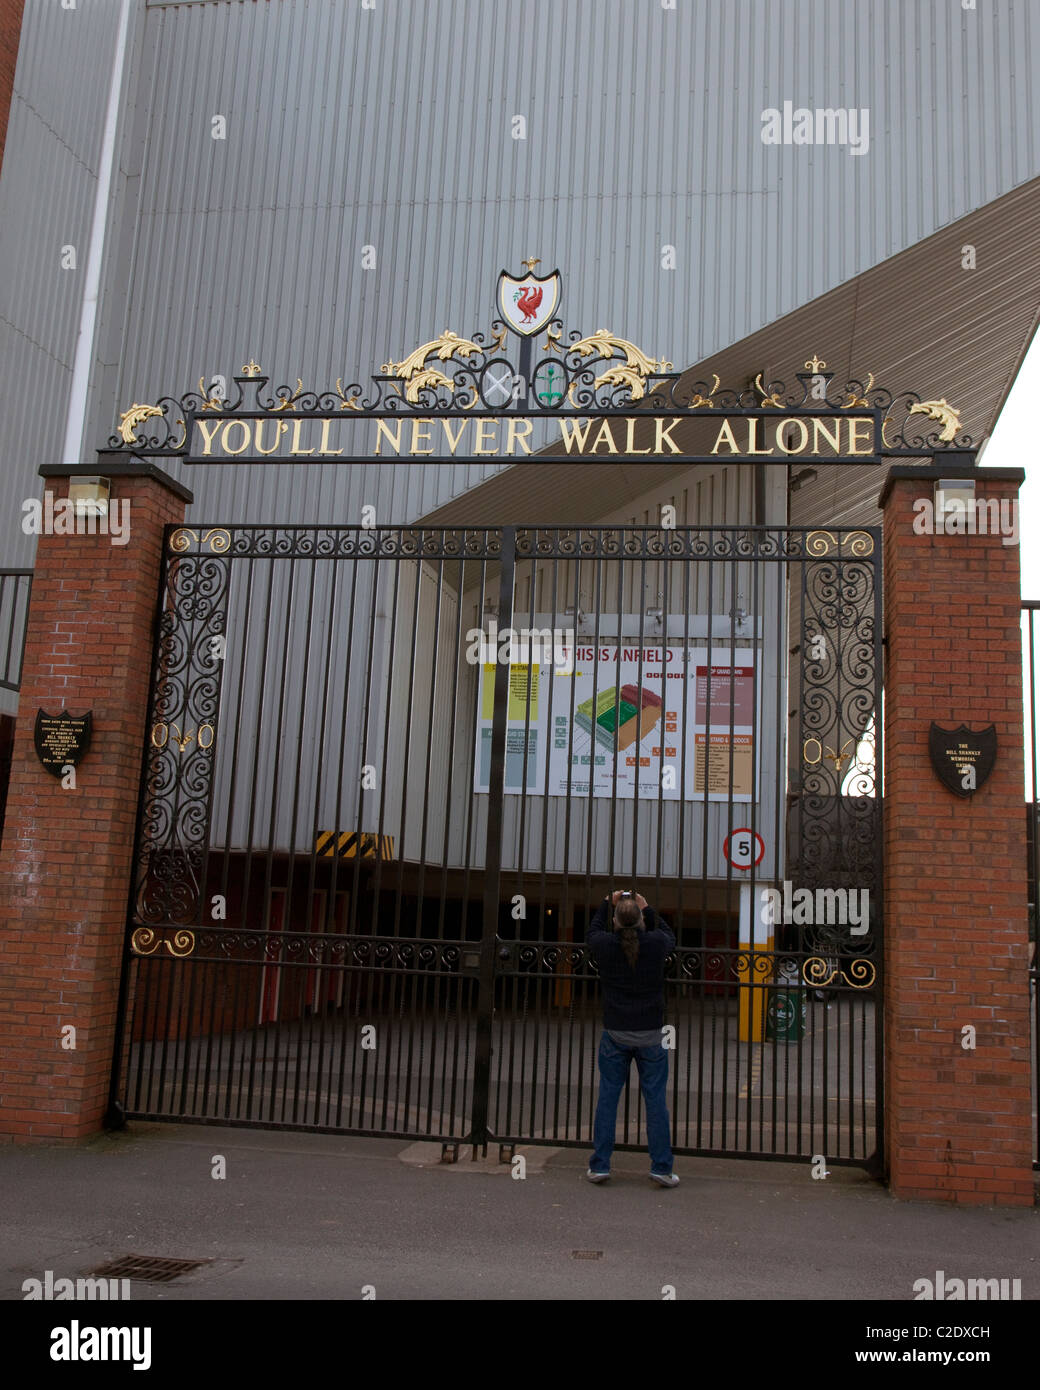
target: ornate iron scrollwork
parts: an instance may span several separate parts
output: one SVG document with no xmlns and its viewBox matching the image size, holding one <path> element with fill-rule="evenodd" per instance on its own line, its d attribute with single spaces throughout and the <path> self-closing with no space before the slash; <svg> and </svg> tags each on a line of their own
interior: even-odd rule
<svg viewBox="0 0 1040 1390">
<path fill-rule="evenodd" d="M 207 535 L 184 529 L 172 537 L 166 577 L 166 605 L 161 615 L 153 676 L 153 696 L 136 869 L 135 917 L 140 923 L 197 923 L 209 832 L 208 822 L 222 674 L 229 582 L 228 531 L 220 531 L 219 555 L 188 551 L 191 546 L 205 547 Z"/>
</svg>

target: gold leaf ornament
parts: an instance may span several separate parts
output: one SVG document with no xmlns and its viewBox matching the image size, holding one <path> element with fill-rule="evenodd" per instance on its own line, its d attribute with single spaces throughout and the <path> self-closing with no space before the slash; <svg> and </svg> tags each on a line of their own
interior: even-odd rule
<svg viewBox="0 0 1040 1390">
<path fill-rule="evenodd" d="M 594 384 L 594 390 L 605 384 L 627 387 L 633 400 L 640 400 L 646 394 L 646 381 L 649 376 L 670 370 L 672 364 L 663 359 L 659 361 L 651 358 L 632 343 L 622 339 L 602 328 L 595 333 L 579 340 L 568 347 L 566 351 L 582 358 L 597 356 L 607 361 L 617 355 L 625 357 L 625 364 L 607 369 L 598 376 Z"/>
<path fill-rule="evenodd" d="M 873 387 L 875 379 L 873 372 L 868 372 L 868 378 L 863 395 L 859 395 L 850 388 L 846 388 L 849 399 L 843 404 L 842 409 L 861 408 L 870 408 L 870 403 L 866 396 Z"/>
<path fill-rule="evenodd" d="M 210 396 L 204 382 L 204 378 L 200 377 L 199 382 L 199 394 L 203 398 L 202 411 L 209 410 L 222 411 L 224 407 L 224 402 L 219 396 L 215 395 Z"/>
<path fill-rule="evenodd" d="M 278 397 L 278 404 L 273 407 L 273 412 L 277 412 L 294 409 L 296 401 L 303 392 L 303 382 L 301 378 L 298 378 L 296 391 L 287 397 Z"/>
<path fill-rule="evenodd" d="M 461 337 L 450 330 L 446 330 L 439 338 L 419 347 L 400 362 L 383 363 L 382 372 L 397 377 L 406 383 L 405 396 L 410 403 L 417 404 L 422 389 L 443 387 L 454 393 L 454 382 L 442 373 L 428 365 L 428 359 L 447 361 L 454 357 L 461 361 L 482 356 L 482 350 L 476 343 Z"/>
<path fill-rule="evenodd" d="M 688 406 L 689 409 L 695 409 L 704 406 L 712 407 L 713 401 L 713 397 L 719 388 L 720 382 L 718 375 L 713 373 L 713 384 L 711 390 L 706 397 L 699 392 L 695 393 Z"/>
<path fill-rule="evenodd" d="M 775 390 L 771 393 L 767 393 L 762 383 L 762 375 L 760 372 L 755 379 L 755 385 L 762 397 L 762 406 L 770 405 L 779 408 L 783 408 L 783 404 Z"/>
<path fill-rule="evenodd" d="M 131 445 L 135 442 L 136 428 L 147 419 L 162 416 L 163 412 L 160 407 L 148 404 L 135 404 L 120 416 L 118 429 L 124 443 Z"/>
<path fill-rule="evenodd" d="M 940 441 L 951 442 L 961 428 L 959 412 L 943 398 L 937 400 L 925 401 L 914 404 L 909 410 L 908 415 L 923 414 L 928 418 L 943 424 L 943 428 L 939 435 Z"/>
</svg>

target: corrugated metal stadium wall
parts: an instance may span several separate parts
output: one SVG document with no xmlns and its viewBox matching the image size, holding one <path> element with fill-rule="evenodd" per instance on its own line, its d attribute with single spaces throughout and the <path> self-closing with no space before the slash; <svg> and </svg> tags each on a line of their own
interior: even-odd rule
<svg viewBox="0 0 1040 1390">
<path fill-rule="evenodd" d="M 873 265 L 1038 173 L 1040 21 L 1024 2 L 967 11 L 949 0 L 730 2 L 686 0 L 670 11 L 649 0 L 578 0 L 428 0 L 363 7 L 338 0 L 233 2 L 139 7 L 110 241 L 92 402 L 94 436 L 103 443 L 119 409 L 236 369 L 252 354 L 277 378 L 319 385 L 361 376 L 450 326 L 463 334 L 489 323 L 497 270 L 533 253 L 565 273 L 564 320 L 588 333 L 603 325 L 679 365 L 698 360 Z M 57 268 L 60 245 L 86 237 L 116 5 L 82 2 L 75 11 L 28 0 L 0 197 L 0 367 L 8 391 L 0 423 L 4 562 L 25 563 L 33 548 L 19 528 L 19 499 L 39 492 L 38 466 L 56 457 L 79 307 L 75 278 Z M 375 502 L 381 519 L 404 522 L 497 467 L 489 462 L 481 473 L 461 467 L 398 471 L 379 487 L 333 464 L 268 470 L 192 469 L 198 516 L 224 520 L 357 520 L 361 502 Z M 762 145 L 761 109 L 784 102 L 870 108 L 870 153 L 858 158 L 841 148 Z M 360 270 L 362 246 L 376 247 L 377 269 Z M 675 246 L 676 270 L 661 270 L 661 246 Z M 215 115 L 227 118 L 227 139 L 210 139 Z M 513 116 L 526 118 L 526 140 L 511 139 Z"/>
<path fill-rule="evenodd" d="M 4 387 L 0 431 L 0 563 L 17 568 L 33 564 L 36 538 L 21 533 L 22 499 L 40 495 L 39 466 L 60 460 L 96 185 L 108 83 L 83 77 L 108 72 L 117 27 L 118 5 L 94 5 L 70 12 L 46 0 L 26 0 L 0 185 L 0 378 Z M 75 247 L 77 269 L 62 269 L 62 247 Z"/>
</svg>

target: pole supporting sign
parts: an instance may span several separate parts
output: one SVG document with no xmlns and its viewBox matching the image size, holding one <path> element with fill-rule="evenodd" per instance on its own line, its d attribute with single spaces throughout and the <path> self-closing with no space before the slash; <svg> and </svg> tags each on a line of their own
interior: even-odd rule
<svg viewBox="0 0 1040 1390">
<path fill-rule="evenodd" d="M 838 385 L 825 360 L 815 355 L 805 361 L 793 387 L 759 374 L 743 389 L 695 379 L 604 328 L 586 336 L 554 317 L 562 296 L 562 276 L 534 274 L 538 259 L 530 257 L 520 278 L 501 271 L 497 292 L 498 314 L 489 333 L 463 337 L 450 329 L 389 363 L 364 386 L 357 382 L 318 391 L 305 388 L 303 380 L 275 387 L 252 357 L 234 377 L 235 391 L 228 393 L 221 378 L 182 396 L 131 406 L 122 413 L 108 448 L 150 458 L 177 457 L 189 464 L 256 464 L 407 459 L 454 461 L 494 457 L 522 461 L 652 460 L 789 464 L 802 460 L 859 465 L 973 451 L 972 439 L 961 431 L 959 412 L 944 399 L 922 400 L 915 391 L 896 394 L 876 385 L 873 373 Z"/>
</svg>

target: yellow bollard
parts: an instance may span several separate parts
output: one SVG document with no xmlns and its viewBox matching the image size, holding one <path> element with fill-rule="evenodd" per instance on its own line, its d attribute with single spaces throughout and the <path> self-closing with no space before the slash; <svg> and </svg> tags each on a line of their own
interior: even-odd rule
<svg viewBox="0 0 1040 1390">
<path fill-rule="evenodd" d="M 737 970 L 739 994 L 739 1039 L 743 1042 L 761 1042 L 764 1038 L 764 1026 L 768 991 L 766 987 L 771 979 L 773 941 L 772 936 L 765 941 L 753 943 L 741 943 Z"/>
<path fill-rule="evenodd" d="M 772 923 L 765 925 L 755 920 L 750 885 L 742 883 L 740 894 L 739 949 L 737 960 L 738 1000 L 738 1037 L 741 1042 L 760 1042 L 764 1040 L 769 981 L 771 980 L 774 942 Z"/>
</svg>

